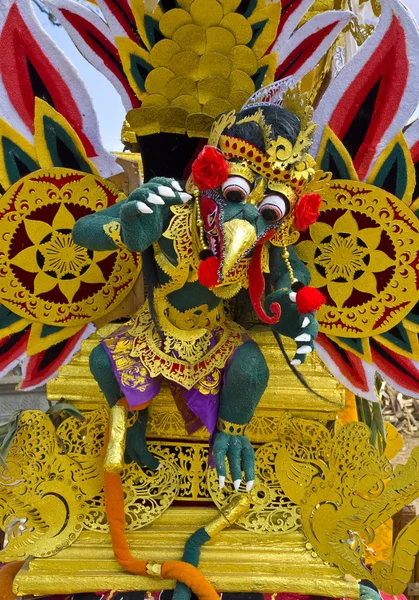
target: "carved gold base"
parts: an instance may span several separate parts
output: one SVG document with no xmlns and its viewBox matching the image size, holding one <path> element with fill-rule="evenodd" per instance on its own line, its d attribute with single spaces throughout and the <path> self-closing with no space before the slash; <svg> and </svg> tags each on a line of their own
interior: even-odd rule
<svg viewBox="0 0 419 600">
<path fill-rule="evenodd" d="M 201 569 L 218 591 L 229 592 L 290 592 L 331 597 L 359 598 L 359 589 L 355 580 L 342 576 L 337 569 L 324 563 L 311 549 L 303 535 L 297 532 L 283 535 L 259 534 L 232 527 L 225 530 L 203 547 L 200 564 Z M 156 578 L 135 576 L 125 573 L 114 559 L 110 537 L 105 533 L 84 531 L 73 545 L 54 556 L 29 560 L 16 579 L 14 592 L 18 595 L 38 595 L 82 593 L 111 589 L 120 591 L 139 590 L 155 591 L 174 588 L 175 581 Z M 219 512 L 214 508 L 185 508 L 171 507 L 164 515 L 141 531 L 127 534 L 128 542 L 134 557 L 158 562 L 181 559 L 185 541 L 193 531 L 211 521 Z"/>
</svg>

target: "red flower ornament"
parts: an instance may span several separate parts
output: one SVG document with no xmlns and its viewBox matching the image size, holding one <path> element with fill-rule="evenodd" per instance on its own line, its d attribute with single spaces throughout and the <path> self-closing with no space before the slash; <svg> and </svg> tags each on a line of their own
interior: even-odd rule
<svg viewBox="0 0 419 600">
<path fill-rule="evenodd" d="M 320 207 L 322 202 L 322 199 L 320 195 L 316 193 L 310 193 L 302 196 L 298 201 L 294 210 L 293 215 L 294 215 L 293 228 L 298 231 L 303 231 L 305 230 L 316 222 L 319 216 Z"/>
<path fill-rule="evenodd" d="M 220 151 L 216 147 L 210 146 L 205 146 L 192 165 L 192 178 L 195 185 L 202 191 L 214 189 L 221 185 L 227 178 L 229 173 L 229 164 Z"/>
</svg>

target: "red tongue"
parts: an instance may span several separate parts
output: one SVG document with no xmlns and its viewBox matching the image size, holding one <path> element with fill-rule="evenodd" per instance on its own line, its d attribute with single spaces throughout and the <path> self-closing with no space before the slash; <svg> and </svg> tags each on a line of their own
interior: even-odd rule
<svg viewBox="0 0 419 600">
<path fill-rule="evenodd" d="M 261 258 L 263 247 L 263 243 L 260 243 L 255 247 L 249 270 L 249 292 L 251 301 L 254 309 L 259 318 L 266 324 L 272 325 L 278 322 L 281 314 L 281 309 L 279 303 L 272 303 L 269 307 L 274 316 L 270 317 L 264 312 L 261 301 L 265 288 L 265 282 L 261 265 Z"/>
<path fill-rule="evenodd" d="M 208 288 L 214 287 L 218 282 L 218 273 L 220 265 L 220 261 L 216 256 L 211 256 L 201 262 L 198 269 L 198 279 L 200 283 L 204 286 Z"/>
</svg>

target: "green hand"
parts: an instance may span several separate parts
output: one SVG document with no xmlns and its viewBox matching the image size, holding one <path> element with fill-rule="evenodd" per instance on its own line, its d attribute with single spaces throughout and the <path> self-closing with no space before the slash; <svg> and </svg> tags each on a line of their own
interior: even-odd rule
<svg viewBox="0 0 419 600">
<path fill-rule="evenodd" d="M 269 307 L 274 302 L 280 303 L 281 309 L 281 315 L 279 321 L 273 327 L 277 332 L 294 340 L 297 344 L 297 348 L 294 356 L 291 362 L 294 365 L 299 365 L 305 362 L 307 355 L 313 351 L 314 347 L 314 342 L 318 332 L 318 323 L 315 316 L 315 312 L 299 314 L 296 303 L 296 293 L 289 290 L 276 290 L 267 296 L 265 303 L 265 308 L 270 315 L 271 313 Z"/>
<path fill-rule="evenodd" d="M 242 471 L 244 471 L 246 482 L 246 490 L 249 491 L 252 489 L 255 477 L 255 452 L 250 442 L 246 436 L 236 436 L 220 431 L 216 431 L 214 438 L 213 451 L 214 460 L 219 480 L 220 489 L 224 486 L 226 475 L 226 466 L 225 462 L 226 456 L 228 461 L 236 492 L 240 485 L 242 478 Z"/>
<path fill-rule="evenodd" d="M 174 179 L 156 177 L 131 193 L 127 200 L 121 207 L 120 215 L 122 239 L 125 245 L 132 251 L 142 252 L 154 241 L 160 237 L 163 231 L 163 224 L 165 216 L 170 216 L 170 206 L 183 204 L 191 200 L 192 196 L 183 191 L 179 183 Z"/>
</svg>

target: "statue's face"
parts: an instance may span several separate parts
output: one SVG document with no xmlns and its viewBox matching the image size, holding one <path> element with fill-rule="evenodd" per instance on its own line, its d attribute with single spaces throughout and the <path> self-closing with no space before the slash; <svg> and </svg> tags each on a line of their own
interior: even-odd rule
<svg viewBox="0 0 419 600">
<path fill-rule="evenodd" d="M 194 181 L 198 188 L 204 191 L 201 197 L 201 211 L 210 249 L 220 263 L 219 272 L 220 285 L 225 283 L 226 278 L 231 279 L 231 272 L 241 259 L 260 255 L 255 249 L 273 237 L 291 214 L 297 202 L 315 173 L 315 161 L 306 153 L 310 143 L 310 130 L 297 132 L 295 121 L 292 128 L 287 121 L 287 127 L 279 121 L 296 117 L 279 107 L 275 114 L 270 111 L 270 123 L 261 108 L 252 113 L 229 113 L 222 115 L 213 128 L 208 145 L 197 158 L 192 168 Z M 282 229 L 278 234 L 279 244 L 282 239 Z M 278 135 L 272 135 L 275 127 Z"/>
<path fill-rule="evenodd" d="M 244 176 L 231 174 L 221 186 L 215 189 L 204 193 L 201 198 L 201 211 L 210 248 L 215 256 L 221 260 L 220 280 L 224 280 L 240 259 L 251 256 L 253 249 L 258 243 L 262 243 L 274 235 L 290 212 L 291 204 L 285 194 L 269 188 L 268 181 L 262 177 L 254 177 L 252 181 Z"/>
</svg>

